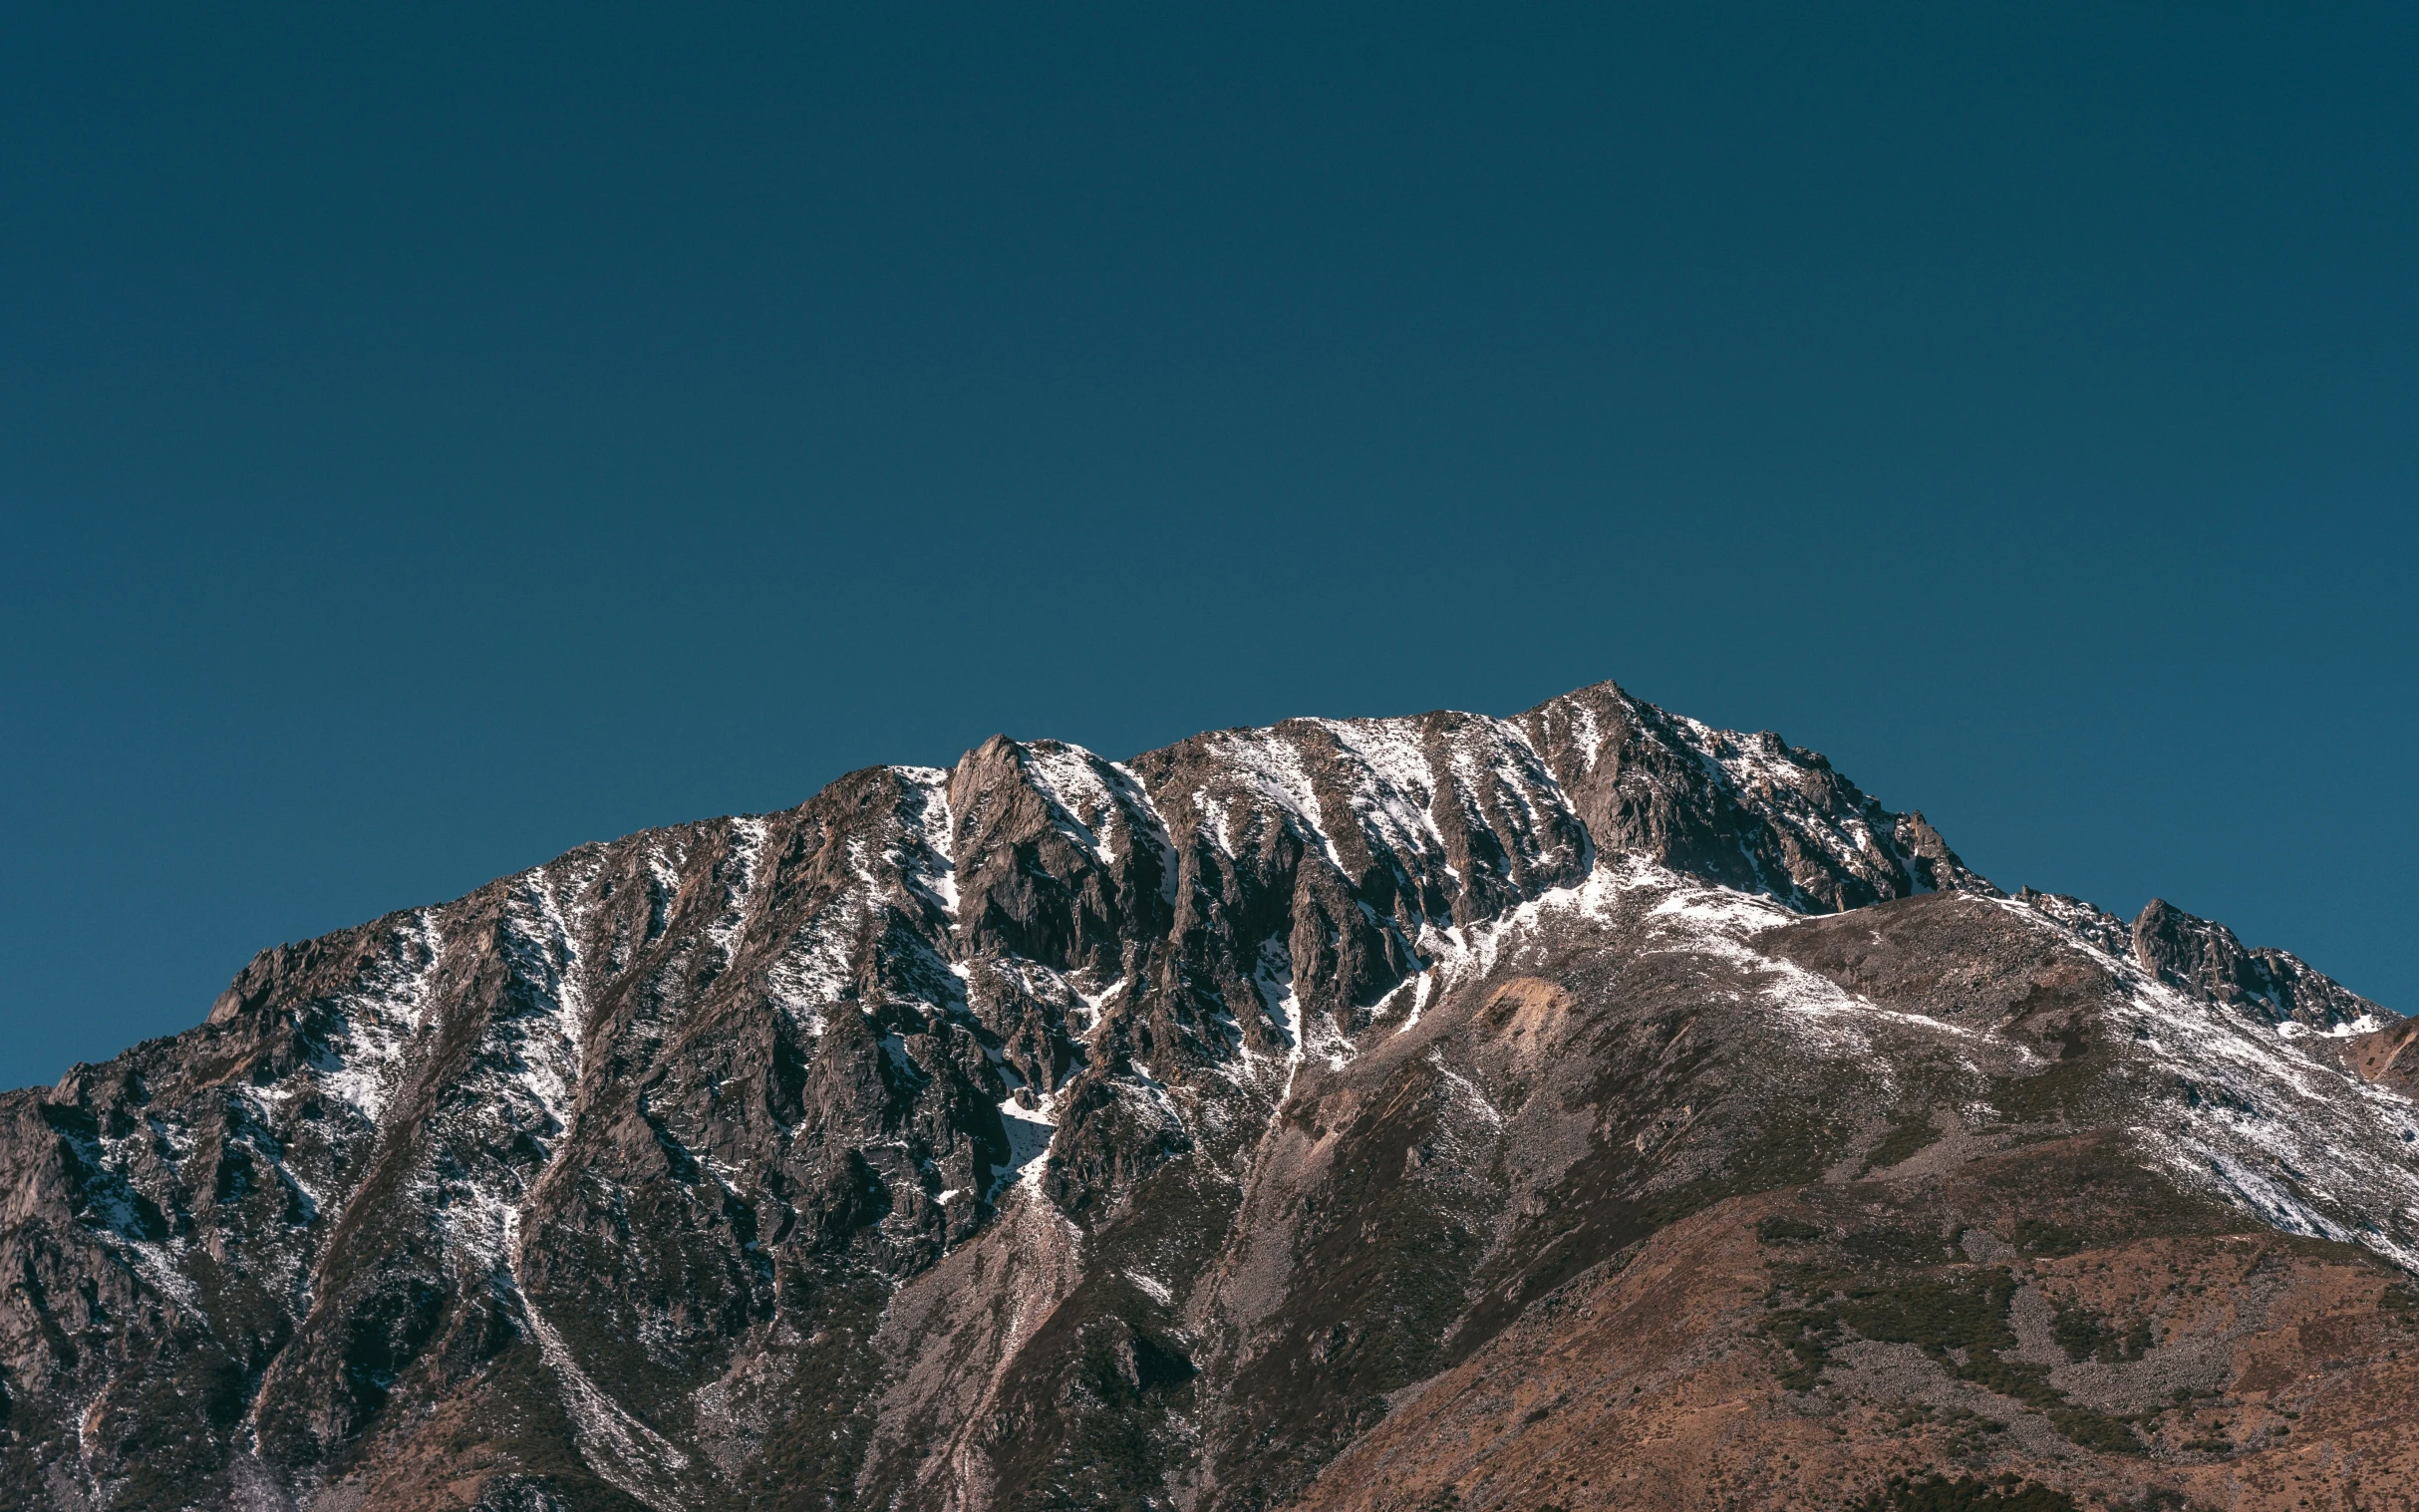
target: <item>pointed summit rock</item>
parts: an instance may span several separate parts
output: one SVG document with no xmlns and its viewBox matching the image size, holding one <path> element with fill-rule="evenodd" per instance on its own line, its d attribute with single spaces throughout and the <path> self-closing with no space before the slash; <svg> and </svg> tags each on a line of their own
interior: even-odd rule
<svg viewBox="0 0 2419 1512">
<path fill-rule="evenodd" d="M 2311 1029 L 2331 1030 L 2379 1015 L 2378 1006 L 2349 992 L 2282 950 L 2245 948 L 2231 930 L 2153 898 L 2131 926 L 2133 956 L 2142 969 L 2164 981 L 2231 1006 L 2245 1008 L 2277 1023 L 2292 1022 Z"/>
</svg>

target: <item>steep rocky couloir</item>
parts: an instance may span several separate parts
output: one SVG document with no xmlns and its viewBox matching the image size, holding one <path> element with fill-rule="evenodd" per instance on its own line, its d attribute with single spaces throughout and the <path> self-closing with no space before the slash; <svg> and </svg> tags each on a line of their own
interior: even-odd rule
<svg viewBox="0 0 2419 1512">
<path fill-rule="evenodd" d="M 1212 732 L 1119 764 L 1060 743 L 989 740 L 950 768 L 864 769 L 785 813 L 705 821 L 589 846 L 456 900 L 261 954 L 192 1030 L 0 1100 L 0 1468 L 11 1505 L 66 1508 L 1417 1507 L 1913 1505 L 1927 1475 L 2088 1505 L 2295 1505 L 2279 1487 L 2369 1499 L 2409 1438 L 2401 1356 L 2419 1222 L 2408 1027 L 2298 962 L 2157 901 L 2130 925 L 2073 899 L 1992 888 L 1918 815 L 1888 812 L 1813 753 L 1675 717 L 1600 684 L 1505 721 L 1451 713 Z M 2342 1419 L 2321 1464 L 2305 1426 Z"/>
</svg>

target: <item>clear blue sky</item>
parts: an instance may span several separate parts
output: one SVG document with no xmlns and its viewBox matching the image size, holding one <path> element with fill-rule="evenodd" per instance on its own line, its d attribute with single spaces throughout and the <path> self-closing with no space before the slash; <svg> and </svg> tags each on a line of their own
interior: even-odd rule
<svg viewBox="0 0 2419 1512">
<path fill-rule="evenodd" d="M 2419 11 L 2325 6 L 1798 5 L 1612 9 L 884 7 L 889 17 L 731 7 L 13 7 L 0 29 L 0 1084 L 28 1083 L 192 1022 L 253 950 L 467 889 L 579 843 L 670 820 L 790 805 L 859 763 L 946 760 L 997 729 L 1128 755 L 1209 726 L 1448 707 L 1504 713 L 1604 676 L 1678 710 L 1817 747 L 1893 807 L 1922 807 L 1984 872 L 2133 911 L 2155 893 L 2305 957 L 2389 1005 L 2419 1010 L 2409 873 L 2419 849 L 2413 507 L 2419 487 Z"/>
</svg>

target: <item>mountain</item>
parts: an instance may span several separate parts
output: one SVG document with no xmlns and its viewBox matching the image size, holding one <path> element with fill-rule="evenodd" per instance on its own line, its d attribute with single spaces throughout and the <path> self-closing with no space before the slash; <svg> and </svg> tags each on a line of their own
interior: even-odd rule
<svg viewBox="0 0 2419 1512">
<path fill-rule="evenodd" d="M 19 1508 L 550 1509 L 1497 1508 L 2371 1507 L 2419 1506 L 2419 1109 L 2414 1028 L 2285 955 L 2156 901 L 2136 920 L 1982 880 L 1918 813 L 1891 813 L 1812 752 L 1675 717 L 1603 684 L 1504 720 L 1449 713 L 1212 732 L 1119 763 L 1065 744 L 990 739 L 951 767 L 858 770 L 788 812 L 691 823 L 588 846 L 457 899 L 258 955 L 192 1030 L 0 1099 L 0 1478 Z"/>
</svg>

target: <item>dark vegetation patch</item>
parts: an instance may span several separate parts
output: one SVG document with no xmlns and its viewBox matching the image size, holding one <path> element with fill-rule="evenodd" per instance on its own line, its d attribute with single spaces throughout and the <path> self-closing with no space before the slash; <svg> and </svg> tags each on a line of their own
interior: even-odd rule
<svg viewBox="0 0 2419 1512">
<path fill-rule="evenodd" d="M 1123 1277 L 1128 1270 L 1153 1277 L 1172 1288 L 1179 1309 L 1184 1291 L 1209 1264 L 1233 1220 L 1236 1191 L 1207 1177 L 1203 1163 L 1175 1162 L 1150 1173 L 1130 1204 L 1097 1222 L 1091 1237 L 1087 1277 L 1017 1356 L 990 1442 L 997 1480 L 994 1489 L 1002 1504 L 1023 1507 L 1091 1505 L 1142 1506 L 1166 1499 L 1166 1469 L 1184 1457 L 1174 1443 L 1182 1421 L 1197 1412 L 1197 1367 L 1174 1314 Z"/>
<path fill-rule="evenodd" d="M 187 1397 L 188 1384 L 164 1373 L 121 1379 L 84 1420 L 92 1434 L 125 1458 L 127 1476 L 116 1488 L 111 1505 L 122 1508 L 179 1508 L 192 1503 L 194 1488 L 224 1468 L 223 1430 L 240 1413 L 242 1376 L 213 1349 L 194 1357 L 202 1399 Z"/>
<path fill-rule="evenodd" d="M 1773 1216 L 1760 1221 L 1757 1231 L 1759 1240 L 1765 1244 L 1788 1243 L 1801 1243 L 1821 1239 L 1826 1231 L 1819 1226 L 1782 1216 Z"/>
<path fill-rule="evenodd" d="M 2077 1503 L 2065 1493 L 2007 1474 L 1987 1479 L 1960 1475 L 1955 1481 L 1937 1473 L 1913 1477 L 1893 1476 L 1884 1486 L 1846 1504 L 1846 1512 L 2077 1512 Z"/>
<path fill-rule="evenodd" d="M 2073 1405 L 2048 1379 L 2046 1366 L 2012 1358 L 2017 1343 L 2009 1323 L 2009 1307 L 2020 1283 L 2004 1268 L 1943 1267 L 1882 1277 L 1802 1267 L 1780 1278 L 1769 1300 L 1778 1304 L 1761 1329 L 1788 1357 L 1778 1375 L 1787 1388 L 1806 1391 L 1818 1382 L 1834 1349 L 1851 1335 L 1872 1342 L 1914 1346 L 1953 1376 L 2014 1399 L 2043 1414 L 2061 1434 L 2080 1445 L 2106 1452 L 2145 1452 L 2128 1419 Z"/>
<path fill-rule="evenodd" d="M 562 1408 L 560 1388 L 534 1343 L 499 1355 L 479 1388 L 480 1409 L 463 1414 L 442 1444 L 442 1454 L 455 1463 L 499 1460 L 514 1466 L 520 1474 L 496 1477 L 498 1501 L 486 1504 L 511 1508 L 527 1503 L 509 1498 L 541 1491 L 552 1494 L 560 1505 L 603 1512 L 636 1512 L 644 1505 L 594 1475 L 577 1447 L 576 1428 Z M 358 1451 L 367 1462 L 380 1448 L 365 1442 Z"/>
<path fill-rule="evenodd" d="M 2005 1116 L 2017 1122 L 2087 1122 L 2095 1108 L 2110 1099 L 2106 1080 L 2117 1061 L 2095 1026 L 2069 1022 L 2050 1031 L 2047 1038 L 2056 1051 L 2056 1059 L 2047 1069 L 2024 1076 L 1991 1077 L 1986 1099 Z"/>
<path fill-rule="evenodd" d="M 2005 1421 L 1986 1417 L 1965 1408 L 1940 1408 L 1925 1402 L 1902 1403 L 1893 1426 L 1894 1430 L 1902 1432 L 1921 1427 L 1929 1427 L 1947 1432 L 1949 1449 L 1961 1455 L 1986 1452 L 1992 1445 L 1993 1436 L 2006 1433 L 2008 1425 Z"/>
<path fill-rule="evenodd" d="M 1903 1228 L 1883 1226 L 1851 1233 L 1840 1242 L 1840 1249 L 1854 1260 L 1870 1265 L 1893 1266 L 1923 1266 L 1953 1262 L 1958 1258 L 1947 1239 L 1940 1236 Z"/>
<path fill-rule="evenodd" d="M 1943 1138 L 1943 1131 L 1936 1123 L 1928 1110 L 1917 1109 L 1896 1114 L 1888 1131 L 1868 1151 L 1861 1174 L 1869 1174 L 1898 1165 Z"/>
<path fill-rule="evenodd" d="M 2134 1317 L 2120 1326 L 2079 1302 L 2053 1306 L 2053 1336 L 2071 1361 L 2095 1360 L 2107 1362 L 2127 1362 L 2142 1360 L 2154 1343 L 2152 1324 L 2146 1318 Z"/>
<path fill-rule="evenodd" d="M 2012 1227 L 2011 1239 L 2016 1248 L 2030 1254 L 2054 1258 L 2074 1255 L 2088 1247 L 2086 1239 L 2075 1231 L 2052 1221 L 2028 1216 L 2017 1218 Z"/>
<path fill-rule="evenodd" d="M 771 1387 L 792 1401 L 830 1404 L 808 1418 L 815 1431 L 773 1431 L 756 1443 L 756 1455 L 737 1479 L 737 1492 L 745 1500 L 807 1505 L 846 1505 L 855 1494 L 856 1481 L 870 1438 L 874 1418 L 865 1404 L 878 1382 L 881 1364 L 870 1346 L 892 1294 L 885 1279 L 850 1266 L 836 1257 L 813 1257 L 801 1263 L 784 1258 L 776 1274 L 782 1311 L 793 1318 L 812 1320 L 810 1336 L 789 1353 L 787 1377 Z"/>
<path fill-rule="evenodd" d="M 770 1320 L 776 1285 L 742 1265 L 744 1239 L 732 1235 L 720 1203 L 668 1183 L 651 1182 L 630 1194 L 631 1234 L 617 1245 L 600 1215 L 584 1214 L 594 1227 L 541 1226 L 527 1243 L 523 1287 L 587 1373 L 622 1404 L 660 1428 L 686 1415 L 693 1391 L 719 1374 L 735 1343 L 754 1322 Z M 643 1342 L 649 1322 L 680 1337 L 679 1366 L 669 1365 Z"/>
<path fill-rule="evenodd" d="M 1948 1194 L 1961 1210 L 2013 1215 L 2006 1233 L 2019 1247 L 2034 1255 L 2053 1256 L 2146 1239 L 2270 1232 L 2247 1220 L 2241 1212 L 2180 1186 L 2145 1165 L 2139 1152 L 2123 1133 L 2110 1130 L 2053 1139 L 1960 1167 Z"/>
</svg>

